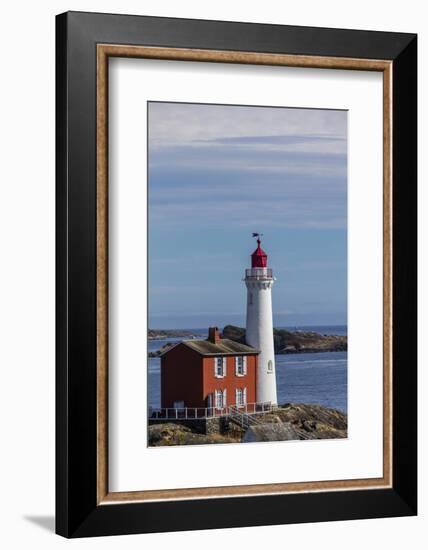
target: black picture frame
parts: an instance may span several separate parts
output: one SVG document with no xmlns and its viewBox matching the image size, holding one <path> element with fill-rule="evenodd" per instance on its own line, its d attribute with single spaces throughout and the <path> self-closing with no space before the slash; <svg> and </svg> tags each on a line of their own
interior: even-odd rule
<svg viewBox="0 0 428 550">
<path fill-rule="evenodd" d="M 57 15 L 56 22 L 56 316 L 56 533 L 66 537 L 77 537 L 326 521 L 415 515 L 417 511 L 417 375 L 416 371 L 417 279 L 417 188 L 417 35 L 410 34 L 287 26 L 73 12 Z M 96 245 L 96 173 L 97 169 L 96 114 L 96 47 L 99 43 L 275 53 L 315 56 L 328 56 L 392 61 L 393 97 L 392 121 L 393 185 L 392 204 L 393 226 L 392 240 L 393 366 L 393 480 L 391 488 L 317 492 L 224 498 L 97 504 L 97 465 L 96 276 L 97 268 Z"/>
</svg>

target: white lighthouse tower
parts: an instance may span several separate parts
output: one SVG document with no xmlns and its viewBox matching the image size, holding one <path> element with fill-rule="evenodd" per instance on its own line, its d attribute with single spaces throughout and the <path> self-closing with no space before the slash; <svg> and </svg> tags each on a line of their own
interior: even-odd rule
<svg viewBox="0 0 428 550">
<path fill-rule="evenodd" d="M 277 397 L 273 332 L 272 307 L 271 290 L 275 279 L 272 273 L 272 269 L 267 267 L 267 254 L 261 249 L 260 234 L 253 234 L 257 237 L 257 248 L 251 256 L 251 268 L 245 270 L 245 282 L 247 289 L 246 343 L 259 350 L 258 367 L 256 377 L 256 398 L 258 403 L 266 403 L 277 404 Z"/>
</svg>

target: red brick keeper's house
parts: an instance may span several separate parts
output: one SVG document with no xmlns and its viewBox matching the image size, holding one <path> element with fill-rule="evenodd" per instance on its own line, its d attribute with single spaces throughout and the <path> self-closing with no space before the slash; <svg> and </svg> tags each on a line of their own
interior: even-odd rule
<svg viewBox="0 0 428 550">
<path fill-rule="evenodd" d="M 196 416 L 207 414 L 217 414 L 231 406 L 244 407 L 253 405 L 256 401 L 256 382 L 257 364 L 259 351 L 247 345 L 227 339 L 221 339 L 218 327 L 210 327 L 207 340 L 185 340 L 170 348 L 161 355 L 161 408 L 181 409 L 194 408 L 199 409 Z"/>
</svg>

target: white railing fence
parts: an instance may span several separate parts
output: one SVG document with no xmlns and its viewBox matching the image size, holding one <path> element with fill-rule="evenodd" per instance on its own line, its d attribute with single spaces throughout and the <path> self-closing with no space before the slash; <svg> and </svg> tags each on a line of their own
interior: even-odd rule
<svg viewBox="0 0 428 550">
<path fill-rule="evenodd" d="M 149 419 L 152 420 L 179 419 L 200 419 L 229 416 L 239 414 L 251 415 L 269 412 L 273 410 L 272 404 L 270 403 L 249 403 L 242 405 L 234 405 L 220 408 L 216 407 L 205 407 L 163 408 L 159 408 L 149 407 Z"/>
<path fill-rule="evenodd" d="M 248 429 L 251 426 L 264 423 L 260 414 L 250 414 L 246 413 L 244 409 L 232 405 L 229 409 L 229 419 L 234 423 L 242 428 Z M 268 412 L 267 410 L 263 412 Z"/>
</svg>

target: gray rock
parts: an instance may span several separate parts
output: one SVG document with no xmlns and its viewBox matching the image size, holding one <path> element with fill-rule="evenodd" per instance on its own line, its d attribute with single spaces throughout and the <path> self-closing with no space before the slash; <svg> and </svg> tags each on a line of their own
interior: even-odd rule
<svg viewBox="0 0 428 550">
<path fill-rule="evenodd" d="M 246 443 L 255 442 L 280 441 L 301 439 L 301 437 L 292 425 L 293 424 L 287 422 L 285 423 L 265 424 L 257 425 L 249 427 L 242 438 L 242 442 Z"/>
</svg>

